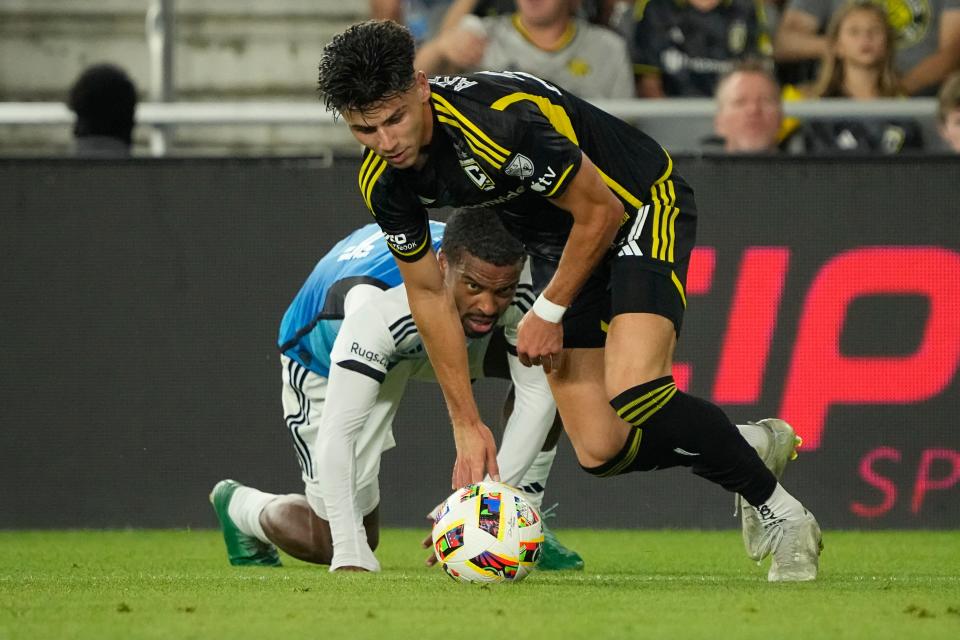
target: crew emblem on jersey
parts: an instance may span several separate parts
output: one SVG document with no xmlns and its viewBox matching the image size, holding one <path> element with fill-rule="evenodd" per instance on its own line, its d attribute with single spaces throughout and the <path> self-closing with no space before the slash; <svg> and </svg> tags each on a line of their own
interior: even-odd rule
<svg viewBox="0 0 960 640">
<path fill-rule="evenodd" d="M 486 191 L 494 189 L 495 185 L 493 181 L 474 158 L 460 160 L 460 164 L 466 174 L 479 189 Z"/>
<path fill-rule="evenodd" d="M 729 27 L 727 35 L 728 42 L 727 43 L 730 53 L 736 54 L 740 54 L 745 50 L 747 43 L 747 24 L 742 20 L 736 20 Z"/>
<path fill-rule="evenodd" d="M 504 171 L 508 175 L 523 179 L 530 177 L 534 174 L 534 164 L 530 159 L 523 155 L 518 153 L 509 164 Z"/>
</svg>

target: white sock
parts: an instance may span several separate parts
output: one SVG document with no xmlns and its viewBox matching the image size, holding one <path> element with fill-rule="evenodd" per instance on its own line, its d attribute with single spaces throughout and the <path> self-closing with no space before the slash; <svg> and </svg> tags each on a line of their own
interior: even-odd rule
<svg viewBox="0 0 960 640">
<path fill-rule="evenodd" d="M 521 489 L 526 500 L 539 511 L 542 506 L 546 484 L 552 465 L 556 456 L 557 448 L 555 447 L 548 451 L 540 451 L 532 464 L 518 484 Z"/>
<path fill-rule="evenodd" d="M 235 490 L 228 506 L 228 514 L 241 532 L 254 537 L 267 544 L 272 544 L 264 532 L 259 520 L 261 513 L 268 503 L 278 497 L 277 495 L 265 493 L 250 487 L 242 486 Z"/>
<path fill-rule="evenodd" d="M 772 494 L 764 504 L 754 508 L 764 528 L 777 524 L 786 519 L 798 517 L 805 511 L 802 504 L 790 494 L 778 483 Z"/>
<path fill-rule="evenodd" d="M 752 424 L 735 425 L 743 438 L 747 441 L 750 446 L 756 450 L 761 459 L 765 458 L 770 441 L 768 432 L 763 426 Z"/>
</svg>

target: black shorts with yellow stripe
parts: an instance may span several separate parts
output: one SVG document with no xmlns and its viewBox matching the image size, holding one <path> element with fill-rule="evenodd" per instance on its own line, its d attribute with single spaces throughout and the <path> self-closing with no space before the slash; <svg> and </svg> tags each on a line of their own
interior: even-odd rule
<svg viewBox="0 0 960 640">
<path fill-rule="evenodd" d="M 564 346 L 568 348 L 592 348 L 605 346 L 607 326 L 614 316 L 626 313 L 652 313 L 668 318 L 679 335 L 686 306 L 686 278 L 696 233 L 696 205 L 692 189 L 674 173 L 652 186 L 647 200 L 624 225 L 609 256 L 590 277 L 564 316 Z M 540 290 L 545 285 L 549 266 L 534 258 L 533 263 L 535 283 L 541 279 Z"/>
</svg>

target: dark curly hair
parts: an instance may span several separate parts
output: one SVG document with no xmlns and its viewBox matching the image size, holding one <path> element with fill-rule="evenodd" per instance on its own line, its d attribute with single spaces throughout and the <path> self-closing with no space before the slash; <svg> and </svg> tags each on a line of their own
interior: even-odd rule
<svg viewBox="0 0 960 640">
<path fill-rule="evenodd" d="M 525 262 L 526 253 L 523 244 L 505 229 L 495 210 L 486 208 L 456 209 L 448 218 L 441 243 L 441 249 L 451 263 L 458 264 L 462 262 L 464 251 L 479 259 L 497 266 L 510 266 Z"/>
<path fill-rule="evenodd" d="M 134 124 L 137 95 L 135 86 L 124 70 L 111 64 L 97 64 L 86 69 L 69 89 L 68 106 L 77 116 L 74 132 L 77 137 L 90 136 L 107 136 L 119 138 L 130 144 Z"/>
<path fill-rule="evenodd" d="M 334 37 L 324 48 L 319 64 L 318 92 L 327 109 L 340 113 L 349 110 L 354 110 L 364 113 L 385 101 L 410 89 L 415 81 L 414 66 L 415 45 L 413 37 L 407 28 L 389 20 L 370 20 L 352 26 Z"/>
</svg>

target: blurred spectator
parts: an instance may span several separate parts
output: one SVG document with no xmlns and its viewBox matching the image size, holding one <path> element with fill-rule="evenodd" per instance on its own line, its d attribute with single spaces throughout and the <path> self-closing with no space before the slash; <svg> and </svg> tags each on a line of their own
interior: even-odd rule
<svg viewBox="0 0 960 640">
<path fill-rule="evenodd" d="M 943 85 L 938 96 L 938 109 L 939 131 L 944 141 L 952 151 L 960 153 L 960 71 L 951 75 Z"/>
<path fill-rule="evenodd" d="M 464 16 L 470 13 L 481 18 L 487 18 L 500 15 L 508 15 L 515 12 L 517 8 L 515 0 L 452 0 L 440 28 L 445 29 L 456 26 Z M 630 4 L 625 0 L 574 0 L 573 5 L 578 15 L 585 20 L 603 26 L 610 26 L 610 22 L 620 5 Z"/>
<path fill-rule="evenodd" d="M 723 151 L 729 153 L 773 153 L 781 150 L 781 129 L 783 113 L 780 88 L 775 78 L 765 65 L 757 61 L 743 61 L 727 74 L 723 75 L 717 83 L 716 96 L 717 109 L 714 121 L 714 130 L 718 138 L 714 142 L 722 146 Z"/>
<path fill-rule="evenodd" d="M 451 74 L 474 70 L 502 70 L 527 72 L 556 83 L 583 98 L 633 98 L 633 84 L 627 47 L 623 39 L 611 30 L 596 26 L 571 14 L 576 0 L 517 0 L 517 14 L 478 19 L 471 16 L 457 27 L 446 31 L 418 51 L 415 65 L 429 74 Z M 467 55 L 469 46 L 475 38 L 481 41 L 479 55 Z"/>
<path fill-rule="evenodd" d="M 960 0 L 875 0 L 888 9 L 888 20 L 896 35 L 895 67 L 902 78 L 904 90 L 910 95 L 935 95 L 938 86 L 950 72 L 960 67 Z M 845 0 L 790 0 L 784 13 L 776 35 L 774 52 L 777 63 L 818 59 L 827 53 L 828 44 L 826 36 L 822 34 L 832 15 L 845 4 Z"/>
<path fill-rule="evenodd" d="M 472 13 L 479 16 L 487 16 L 512 13 L 515 9 L 515 0 L 370 0 L 370 13 L 372 19 L 389 19 L 405 25 L 410 29 L 418 45 L 436 36 L 443 31 L 458 24 L 462 17 Z"/>
<path fill-rule="evenodd" d="M 903 92 L 894 69 L 894 32 L 882 7 L 867 0 L 858 0 L 842 6 L 832 18 L 826 34 L 826 50 L 816 82 L 803 93 L 812 98 L 849 98 L 859 100 L 902 97 Z M 806 151 L 843 151 L 895 153 L 905 150 L 917 150 L 922 148 L 922 136 L 919 124 L 909 119 L 848 118 L 844 119 L 817 119 L 803 125 Z"/>
<path fill-rule="evenodd" d="M 631 44 L 634 69 L 637 80 L 637 94 L 643 97 L 709 97 L 713 95 L 720 76 L 734 68 L 737 61 L 747 58 L 769 58 L 771 54 L 770 42 L 764 26 L 762 8 L 755 0 L 637 0 L 634 8 Z"/>
<path fill-rule="evenodd" d="M 86 68 L 69 90 L 68 107 L 77 115 L 74 127 L 75 154 L 84 157 L 126 157 L 130 156 L 137 98 L 135 86 L 126 73 L 118 67 L 108 64 L 99 64 Z"/>
</svg>

